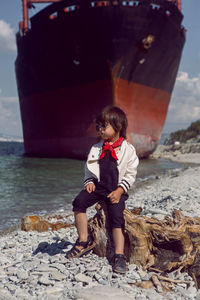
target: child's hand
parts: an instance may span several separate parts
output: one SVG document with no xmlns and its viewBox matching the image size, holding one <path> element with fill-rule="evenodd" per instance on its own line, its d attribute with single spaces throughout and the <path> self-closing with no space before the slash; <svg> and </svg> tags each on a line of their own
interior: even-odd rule
<svg viewBox="0 0 200 300">
<path fill-rule="evenodd" d="M 95 184 L 93 183 L 88 183 L 85 188 L 88 193 L 91 193 L 95 191 Z"/>
<path fill-rule="evenodd" d="M 119 187 L 118 188 L 110 193 L 107 197 L 111 199 L 110 200 L 112 204 L 117 203 L 121 200 L 120 199 L 121 196 L 124 192 L 123 188 Z"/>
</svg>

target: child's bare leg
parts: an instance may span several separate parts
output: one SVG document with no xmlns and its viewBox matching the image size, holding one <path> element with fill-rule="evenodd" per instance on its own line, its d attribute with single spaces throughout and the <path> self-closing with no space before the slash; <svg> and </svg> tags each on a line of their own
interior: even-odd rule
<svg viewBox="0 0 200 300">
<path fill-rule="evenodd" d="M 125 274 L 127 270 L 126 260 L 124 254 L 124 244 L 125 240 L 122 228 L 113 228 L 113 237 L 115 248 L 115 252 L 113 264 L 113 271 L 117 273 Z"/>
<path fill-rule="evenodd" d="M 82 212 L 76 212 L 74 213 L 75 221 L 75 222 L 79 238 L 79 241 L 83 241 L 83 242 L 87 241 L 88 237 L 88 222 L 86 213 Z"/>
<path fill-rule="evenodd" d="M 70 259 L 71 258 L 80 257 L 82 256 L 94 248 L 94 244 L 92 240 L 89 238 L 88 233 L 88 224 L 87 217 L 86 213 L 76 211 L 74 214 L 76 227 L 77 229 L 78 235 L 79 237 L 74 245 L 66 254 L 66 258 Z"/>
<path fill-rule="evenodd" d="M 115 254 L 124 254 L 124 235 L 122 229 L 123 228 L 113 228 L 112 232 L 113 234 L 113 238 L 115 249 Z"/>
</svg>

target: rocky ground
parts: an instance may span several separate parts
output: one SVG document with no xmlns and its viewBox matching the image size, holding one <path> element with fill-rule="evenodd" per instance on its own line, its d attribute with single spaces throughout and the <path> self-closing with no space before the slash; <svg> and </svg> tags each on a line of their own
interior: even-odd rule
<svg viewBox="0 0 200 300">
<path fill-rule="evenodd" d="M 112 273 L 112 269 L 105 258 L 101 258 L 91 253 L 80 259 L 68 260 L 65 257 L 66 251 L 70 249 L 77 236 L 75 228 L 71 227 L 72 228 L 62 229 L 56 232 L 51 231 L 40 233 L 34 231 L 26 232 L 18 230 L 0 237 L 0 250 L 1 254 L 0 263 L 0 300 L 12 300 L 16 299 L 25 300 L 30 300 L 34 299 L 43 300 L 67 299 L 72 300 L 100 300 L 104 299 L 117 300 L 126 300 L 130 299 L 143 300 L 147 299 L 152 300 L 159 300 L 163 299 L 172 300 L 200 300 L 200 291 L 196 290 L 193 280 L 187 273 L 170 272 L 169 277 L 176 280 L 180 280 L 180 284 L 172 285 L 172 292 L 165 294 L 162 293 L 162 289 L 142 289 L 135 286 L 134 283 L 149 280 L 154 273 L 144 271 L 133 264 L 129 265 L 129 269 L 125 276 Z M 181 210 L 186 215 L 193 216 L 199 216 L 200 212 L 200 168 L 198 165 L 188 168 L 183 171 L 177 170 L 172 171 L 167 175 L 146 184 L 131 194 L 127 202 L 127 208 L 139 207 L 143 208 L 142 214 L 162 219 L 166 215 L 171 216 L 171 212 L 175 209 Z M 88 212 L 88 216 L 92 216 L 96 211 L 92 207 Z M 73 216 L 68 216 L 68 221 L 73 222 Z M 199 156 L 193 161 L 200 164 Z M 187 284 L 181 281 L 187 281 Z"/>
</svg>

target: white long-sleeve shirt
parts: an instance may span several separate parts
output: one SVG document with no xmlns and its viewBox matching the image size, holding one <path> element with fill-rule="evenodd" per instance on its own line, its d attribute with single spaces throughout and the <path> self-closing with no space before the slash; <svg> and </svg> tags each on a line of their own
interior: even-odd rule
<svg viewBox="0 0 200 300">
<path fill-rule="evenodd" d="M 119 172 L 118 185 L 122 187 L 126 193 L 131 186 L 132 186 L 135 181 L 136 176 L 137 172 L 137 167 L 139 163 L 139 160 L 136 154 L 136 153 L 135 149 L 133 145 L 124 140 L 119 151 L 116 152 L 118 158 L 117 163 L 117 167 Z M 85 187 L 88 183 L 93 182 L 93 179 L 100 181 L 99 156 L 100 157 L 102 150 L 103 142 L 99 142 L 101 143 L 95 144 L 93 145 L 89 153 L 87 161 L 85 167 L 85 172 L 84 185 Z"/>
</svg>

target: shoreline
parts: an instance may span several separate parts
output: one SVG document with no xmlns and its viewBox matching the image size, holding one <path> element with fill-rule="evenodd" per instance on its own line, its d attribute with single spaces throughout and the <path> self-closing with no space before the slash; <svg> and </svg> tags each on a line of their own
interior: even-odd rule
<svg viewBox="0 0 200 300">
<path fill-rule="evenodd" d="M 196 164 L 200 165 L 200 144 L 196 142 L 196 144 L 176 144 L 168 146 L 162 145 L 158 145 L 156 149 L 152 155 L 151 153 L 151 158 L 157 159 L 161 158 L 170 160 L 175 162 L 182 163 L 189 163 Z"/>
<path fill-rule="evenodd" d="M 40 233 L 35 231 L 24 232 L 19 229 L 0 237 L 0 249 L 2 256 L 0 263 L 0 295 L 6 300 L 53 300 L 57 299 L 62 300 L 90 300 L 106 298 L 109 293 L 109 300 L 115 300 L 119 299 L 128 300 L 132 299 L 169 300 L 178 300 L 199 299 L 200 295 L 200 290 L 196 290 L 193 279 L 185 272 L 179 273 L 173 270 L 169 275 L 171 279 L 190 282 L 188 284 L 180 283 L 173 286 L 172 291 L 165 294 L 156 289 L 142 289 L 134 285 L 134 283 L 146 281 L 153 276 L 154 272 L 147 272 L 133 264 L 129 264 L 129 270 L 125 276 L 119 275 L 112 273 L 112 269 L 105 258 L 101 258 L 92 253 L 78 259 L 68 260 L 65 257 L 65 253 L 71 248 L 77 237 L 75 227 L 66 229 L 61 229 L 58 231 L 49 231 Z M 162 219 L 167 215 L 171 217 L 171 213 L 175 209 L 181 210 L 184 215 L 195 216 L 200 216 L 200 164 L 195 159 L 195 164 L 184 169 L 170 170 L 165 174 L 143 182 L 135 190 L 131 191 L 129 199 L 127 201 L 127 208 L 142 207 L 142 214 L 146 216 Z M 184 163 L 194 163 L 194 156 L 189 155 L 191 159 L 184 157 Z M 93 216 L 95 212 L 93 206 L 88 212 L 88 218 Z M 73 214 L 68 219 L 69 222 L 73 222 Z"/>
<path fill-rule="evenodd" d="M 178 157 L 177 153 L 172 152 L 174 151 L 165 151 L 165 148 L 168 148 L 168 146 L 159 145 L 157 149 L 148 159 L 164 159 L 182 164 L 182 168 L 174 169 L 170 169 L 166 170 L 166 172 L 161 171 L 146 178 L 136 182 L 130 190 L 129 197 L 138 190 L 145 189 L 145 185 L 150 185 L 162 178 L 166 178 L 171 175 L 176 176 L 176 174 L 182 173 L 185 170 L 189 168 L 195 168 L 196 166 L 200 166 L 200 153 L 194 153 L 180 154 L 180 152 Z M 0 237 L 4 236 L 16 231 L 21 230 L 21 223 L 17 223 L 16 225 L 13 225 L 7 228 L 3 229 L 0 230 Z M 46 214 L 38 212 L 38 214 L 37 215 L 43 217 L 44 219 L 57 214 L 62 214 L 66 215 L 71 213 L 71 210 L 66 210 L 60 209 L 62 210 L 53 210 Z M 35 215 L 36 214 L 29 214 L 31 215 Z"/>
</svg>

